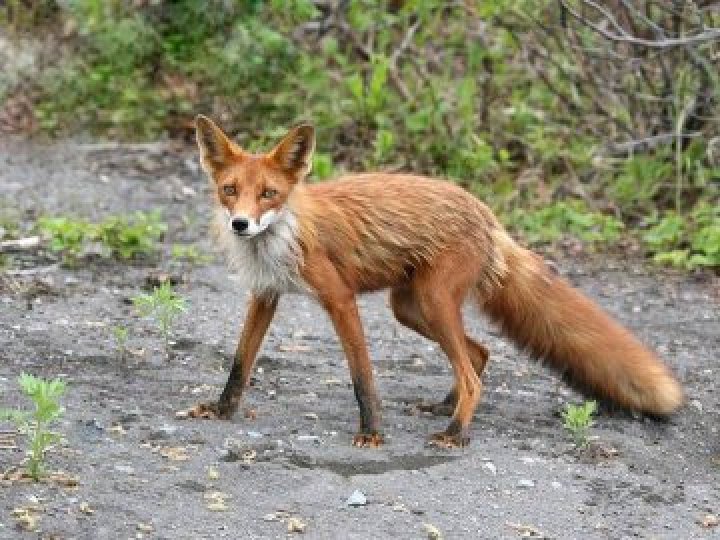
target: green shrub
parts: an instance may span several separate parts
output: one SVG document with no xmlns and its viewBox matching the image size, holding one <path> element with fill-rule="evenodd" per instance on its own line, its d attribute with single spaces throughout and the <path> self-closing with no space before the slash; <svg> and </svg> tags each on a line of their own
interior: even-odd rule
<svg viewBox="0 0 720 540">
<path fill-rule="evenodd" d="M 267 148 L 294 122 L 310 119 L 318 128 L 318 150 L 314 164 L 317 179 L 336 175 L 336 169 L 398 168 L 452 179 L 482 196 L 535 242 L 549 242 L 567 234 L 591 242 L 613 241 L 624 226 L 649 234 L 648 250 L 656 259 L 686 266 L 715 266 L 714 223 L 692 214 L 696 205 L 720 205 L 718 154 L 714 121 L 720 110 L 720 77 L 714 67 L 720 48 L 717 40 L 660 49 L 608 40 L 563 10 L 555 0 L 505 2 L 485 0 L 471 2 L 356 0 L 318 4 L 310 0 L 129 2 L 94 0 L 46 1 L 45 17 L 57 28 L 76 29 L 63 41 L 65 54 L 29 82 L 39 125 L 56 133 L 90 130 L 112 138 L 149 139 L 167 135 L 187 135 L 197 111 L 214 116 L 251 151 Z M 693 9 L 691 2 L 676 7 L 648 0 L 618 4 L 615 16 L 644 36 L 690 34 L 720 25 L 717 12 Z M 571 3 L 600 25 L 614 23 L 585 0 Z M 682 221 L 680 237 L 672 241 L 652 239 L 672 226 L 673 215 Z M 15 19 L 26 8 L 28 25 L 40 24 L 28 2 L 11 2 Z M 612 217 L 578 205 L 577 198 L 612 211 Z"/>
<path fill-rule="evenodd" d="M 609 243 L 617 240 L 623 229 L 623 223 L 613 217 L 589 210 L 586 204 L 578 200 L 556 202 L 536 210 L 525 211 L 520 209 L 514 209 L 506 220 L 510 226 L 516 228 L 529 244 L 551 243 L 565 236 L 575 237 L 585 242 L 594 243 Z"/>
<path fill-rule="evenodd" d="M 96 235 L 99 240 L 116 256 L 123 259 L 128 259 L 150 254 L 156 250 L 158 242 L 167 229 L 167 225 L 161 221 L 161 213 L 157 211 L 147 212 L 136 212 L 129 216 L 113 216 L 98 225 Z"/>
<path fill-rule="evenodd" d="M 111 216 L 101 223 L 91 223 L 84 220 L 65 216 L 41 218 L 36 225 L 39 231 L 49 238 L 49 246 L 51 250 L 62 254 L 64 263 L 69 264 L 75 263 L 90 242 L 99 242 L 110 256 L 126 259 L 135 258 L 153 253 L 157 248 L 157 244 L 168 227 L 161 220 L 161 214 L 158 210 L 151 212 L 136 212 L 130 215 Z"/>
<path fill-rule="evenodd" d="M 651 225 L 642 235 L 643 242 L 653 256 L 654 260 L 660 263 L 690 269 L 701 267 L 720 267 L 720 206 L 708 204 L 703 202 L 695 206 L 687 216 L 682 216 L 673 211 L 668 211 L 659 218 L 653 219 Z"/>
</svg>

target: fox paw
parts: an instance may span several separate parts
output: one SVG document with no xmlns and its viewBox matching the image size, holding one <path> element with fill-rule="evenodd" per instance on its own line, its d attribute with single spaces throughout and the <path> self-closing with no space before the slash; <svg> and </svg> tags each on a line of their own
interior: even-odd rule
<svg viewBox="0 0 720 540">
<path fill-rule="evenodd" d="M 354 436 L 352 444 L 357 447 L 367 447 L 376 448 L 384 444 L 384 439 L 383 435 L 377 432 L 366 433 L 358 433 Z"/>
<path fill-rule="evenodd" d="M 442 402 L 438 403 L 421 403 L 417 404 L 417 409 L 421 411 L 421 412 L 430 413 L 435 416 L 445 416 L 449 417 L 453 415 L 455 407 L 454 405 Z"/>
<path fill-rule="evenodd" d="M 428 441 L 428 445 L 433 447 L 446 449 L 461 448 L 469 445 L 470 439 L 468 436 L 462 433 L 450 434 L 443 432 L 432 434 Z"/>
<path fill-rule="evenodd" d="M 200 403 L 189 409 L 184 411 L 180 411 L 175 415 L 181 418 L 189 418 L 218 419 L 230 419 L 233 415 L 234 409 L 222 406 L 218 402 L 212 403 Z"/>
</svg>

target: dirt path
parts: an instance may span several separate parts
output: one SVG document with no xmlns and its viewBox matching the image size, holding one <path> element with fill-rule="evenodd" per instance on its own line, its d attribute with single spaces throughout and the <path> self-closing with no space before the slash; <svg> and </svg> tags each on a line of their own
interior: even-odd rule
<svg viewBox="0 0 720 540">
<path fill-rule="evenodd" d="M 0 485 L 0 538 L 287 538 L 289 521 L 295 517 L 306 524 L 306 538 L 425 538 L 425 523 L 437 527 L 445 538 L 720 538 L 720 527 L 705 527 L 699 522 L 720 513 L 720 399 L 717 392 L 720 315 L 713 283 L 624 263 L 559 261 L 560 270 L 646 340 L 658 348 L 685 383 L 689 404 L 667 424 L 604 410 L 596 420 L 594 454 L 574 452 L 557 414 L 564 402 L 580 399 L 547 370 L 533 364 L 474 316 L 470 318 L 473 333 L 488 342 L 491 352 L 484 399 L 474 419 L 472 445 L 461 452 L 425 448 L 425 436 L 444 427 L 446 420 L 415 414 L 413 402 L 442 397 L 450 385 L 449 365 L 435 346 L 403 329 L 391 319 L 384 295 L 362 297 L 361 308 L 381 394 L 388 442 L 381 450 L 358 450 L 349 445 L 358 415 L 340 347 L 323 312 L 305 297 L 286 297 L 265 344 L 244 407 L 257 415 L 225 422 L 177 420 L 174 412 L 219 394 L 246 300 L 219 262 L 193 266 L 177 264 L 166 256 L 144 266 L 92 261 L 72 270 L 54 267 L 51 257 L 18 257 L 0 284 L 0 406 L 20 406 L 15 380 L 20 371 L 66 378 L 69 387 L 61 429 L 66 440 L 48 456 L 52 470 L 64 470 L 79 480 L 78 487 L 6 482 Z M 196 242 L 206 251 L 206 185 L 192 157 L 161 146 L 26 146 L 18 141 L 0 142 L 0 216 L 14 216 L 29 225 L 40 213 L 79 215 L 98 220 L 110 213 L 161 208 L 170 227 L 168 242 Z M 152 324 L 135 316 L 128 301 L 158 267 L 185 277 L 179 289 L 190 301 L 190 309 L 177 326 L 176 358 L 167 362 Z M 145 352 L 120 359 L 109 330 L 114 324 L 130 328 L 129 347 Z M 37 518 L 36 532 L 20 532 L 12 509 L 29 508 Z M 0 448 L 0 472 L 20 462 L 22 454 L 18 449 Z M 349 507 L 345 501 L 357 489 L 367 497 L 365 506 Z M 49 266 L 41 273 L 21 274 L 23 267 Z"/>
</svg>

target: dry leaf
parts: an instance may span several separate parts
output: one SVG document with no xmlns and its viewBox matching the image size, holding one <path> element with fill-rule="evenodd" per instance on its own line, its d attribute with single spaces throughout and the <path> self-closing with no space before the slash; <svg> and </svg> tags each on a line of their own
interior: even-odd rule
<svg viewBox="0 0 720 540">
<path fill-rule="evenodd" d="M 224 511 L 229 510 L 225 500 L 229 496 L 223 492 L 215 491 L 210 492 L 206 492 L 203 496 L 206 502 L 206 509 L 213 511 Z"/>
<path fill-rule="evenodd" d="M 78 478 L 63 472 L 58 472 L 50 474 L 47 478 L 49 482 L 50 481 L 60 485 L 64 487 L 73 488 L 78 486 L 79 482 Z"/>
<path fill-rule="evenodd" d="M 250 449 L 243 452 L 241 460 L 246 464 L 250 464 L 254 462 L 257 456 L 257 452 L 253 449 Z"/>
<path fill-rule="evenodd" d="M 139 532 L 149 533 L 153 532 L 154 528 L 152 524 L 139 522 L 141 523 L 137 523 L 136 528 Z"/>
<path fill-rule="evenodd" d="M 703 527 L 708 528 L 712 528 L 718 526 L 720 523 L 720 519 L 717 515 L 711 514 L 707 514 L 701 518 L 700 523 Z"/>
<path fill-rule="evenodd" d="M 190 459 L 190 458 L 185 447 L 162 447 L 158 449 L 158 453 L 163 457 L 168 459 L 171 461 L 186 461 Z"/>
<path fill-rule="evenodd" d="M 11 511 L 11 514 L 16 521 L 19 528 L 28 531 L 34 531 L 37 527 L 40 516 L 39 517 L 40 509 L 38 505 L 29 505 L 28 506 L 15 508 Z"/>
<path fill-rule="evenodd" d="M 87 515 L 93 515 L 95 511 L 90 506 L 87 502 L 81 502 L 79 506 L 79 511 Z"/>
<path fill-rule="evenodd" d="M 429 540 L 442 540 L 442 536 L 441 532 L 437 527 L 433 525 L 428 523 L 424 523 L 423 526 L 427 534 Z"/>
<path fill-rule="evenodd" d="M 209 480 L 215 480 L 219 479 L 219 472 L 217 468 L 213 466 L 209 466 L 207 470 L 207 475 Z"/>
<path fill-rule="evenodd" d="M 124 436 L 127 432 L 124 427 L 120 424 L 115 424 L 117 425 L 114 425 L 108 429 L 109 432 L 115 435 Z"/>
<path fill-rule="evenodd" d="M 511 528 L 515 530 L 519 533 L 521 537 L 540 538 L 545 538 L 544 534 L 533 526 L 507 522 L 506 525 Z"/>
<path fill-rule="evenodd" d="M 288 519 L 287 524 L 287 528 L 289 533 L 304 533 L 306 528 L 307 524 L 298 518 L 293 517 Z"/>
</svg>

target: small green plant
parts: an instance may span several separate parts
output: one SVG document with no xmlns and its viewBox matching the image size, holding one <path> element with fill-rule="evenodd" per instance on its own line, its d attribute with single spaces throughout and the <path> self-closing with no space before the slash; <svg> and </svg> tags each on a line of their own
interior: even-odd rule
<svg viewBox="0 0 720 540">
<path fill-rule="evenodd" d="M 129 259 L 154 252 L 157 248 L 157 243 L 167 229 L 167 225 L 161 221 L 161 215 L 159 211 L 137 212 L 130 215 L 111 216 L 101 223 L 91 223 L 81 219 L 65 216 L 41 218 L 36 225 L 39 231 L 49 239 L 49 246 L 51 250 L 62 254 L 64 264 L 69 265 L 76 263 L 86 246 L 92 242 L 98 242 L 103 246 L 106 256 L 113 256 L 123 259 Z"/>
<path fill-rule="evenodd" d="M 571 434 L 577 447 L 585 447 L 587 444 L 587 433 L 593 421 L 593 417 L 597 409 L 597 403 L 594 401 L 586 401 L 581 405 L 567 404 L 562 414 L 564 426 Z"/>
<path fill-rule="evenodd" d="M 6 419 L 14 422 L 22 432 L 29 437 L 30 445 L 28 451 L 28 458 L 27 471 L 31 478 L 38 482 L 44 471 L 44 456 L 51 445 L 59 440 L 60 436 L 49 429 L 53 422 L 57 420 L 63 413 L 59 400 L 66 390 L 66 383 L 60 379 L 46 380 L 24 373 L 18 379 L 18 383 L 22 390 L 32 401 L 35 407 L 32 412 L 17 410 L 0 410 L 0 420 Z"/>
<path fill-rule="evenodd" d="M 202 264 L 210 262 L 213 258 L 208 255 L 203 253 L 197 246 L 190 244 L 173 244 L 171 248 L 171 256 L 174 260 L 187 262 L 191 264 Z"/>
<path fill-rule="evenodd" d="M 69 217 L 62 216 L 60 217 L 44 217 L 39 220 L 37 226 L 40 232 L 49 238 L 49 247 L 52 251 L 61 253 L 65 264 L 72 265 L 80 256 L 85 245 L 94 237 L 94 227 L 86 221 Z"/>
<path fill-rule="evenodd" d="M 186 299 L 176 293 L 172 288 L 169 282 L 165 282 L 161 285 L 154 288 L 152 294 L 142 293 L 133 298 L 133 302 L 135 307 L 141 316 L 151 317 L 157 323 L 163 336 L 166 352 L 170 353 L 170 332 L 173 324 L 178 315 L 186 311 L 187 307 L 187 303 Z"/>
<path fill-rule="evenodd" d="M 653 256 L 654 262 L 690 269 L 702 267 L 720 267 L 720 207 L 706 203 L 698 203 L 688 215 L 680 215 L 673 211 L 668 211 L 660 218 L 656 218 L 651 221 L 651 225 L 641 236 L 643 242 Z"/>
<path fill-rule="evenodd" d="M 568 200 L 554 203 L 536 210 L 529 211 L 518 208 L 510 213 L 507 221 L 509 225 L 519 230 L 530 244 L 551 243 L 566 235 L 573 236 L 584 242 L 595 243 L 610 243 L 619 237 L 624 227 L 623 223 L 613 217 L 590 210 L 581 200 Z"/>
<path fill-rule="evenodd" d="M 142 255 L 147 255 L 155 251 L 158 242 L 167 229 L 166 224 L 161 221 L 161 214 L 158 210 L 150 212 L 136 212 L 130 216 L 112 216 L 100 224 L 97 229 L 97 237 L 114 255 L 124 259 L 130 259 Z"/>
<path fill-rule="evenodd" d="M 127 343 L 129 335 L 129 331 L 127 327 L 121 326 L 112 326 L 112 334 L 114 339 L 121 358 L 124 357 L 127 351 Z"/>
</svg>

